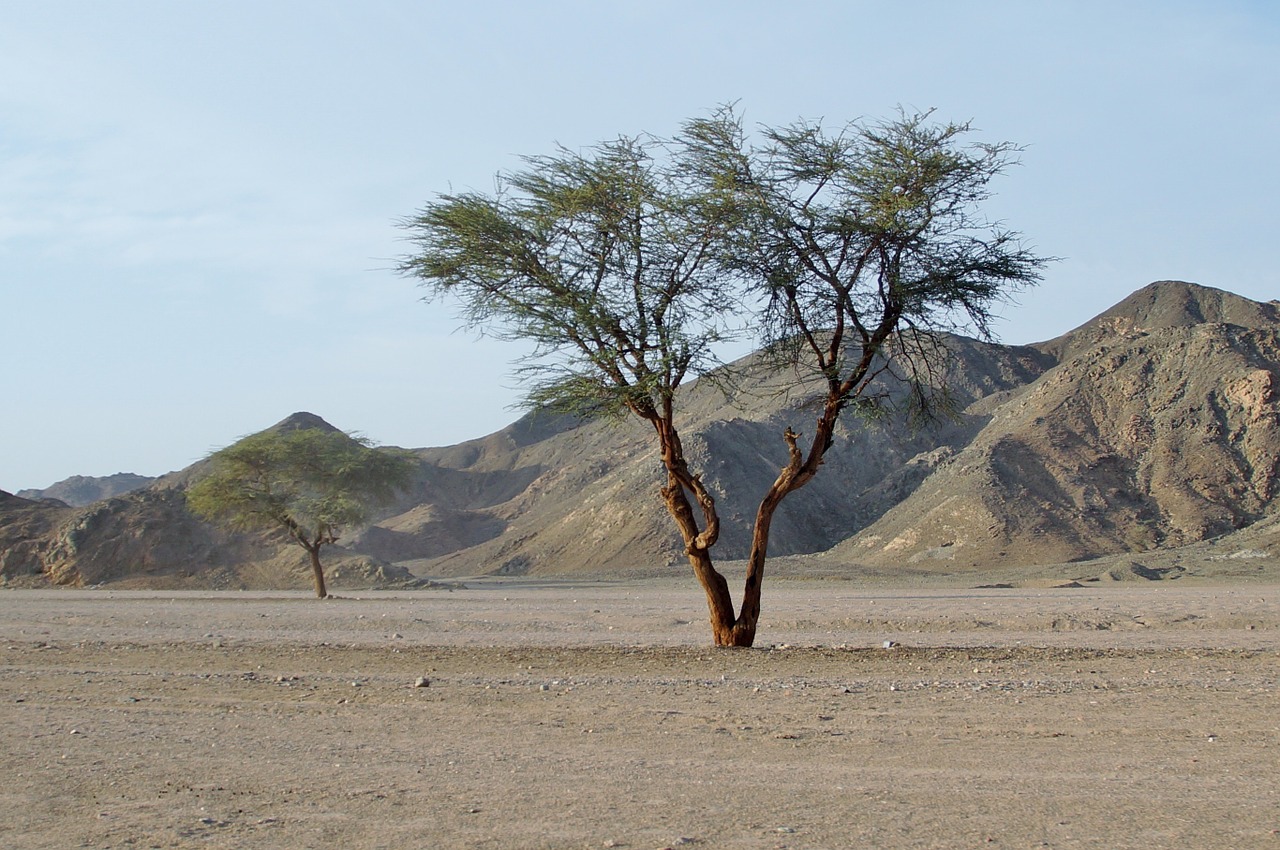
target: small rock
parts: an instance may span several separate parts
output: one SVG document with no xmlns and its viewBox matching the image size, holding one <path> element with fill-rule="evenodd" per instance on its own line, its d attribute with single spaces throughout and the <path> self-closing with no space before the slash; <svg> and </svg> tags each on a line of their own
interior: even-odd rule
<svg viewBox="0 0 1280 850">
<path fill-rule="evenodd" d="M 414 683 L 414 688 L 425 688 L 430 686 L 430 680 L 426 677 L 418 677 Z"/>
<path fill-rule="evenodd" d="M 545 683 L 539 684 L 539 691 L 544 692 L 549 691 L 549 686 Z"/>
<path fill-rule="evenodd" d="M 885 640 L 881 646 L 885 649 L 890 649 L 896 646 L 895 642 L 891 640 Z"/>
</svg>

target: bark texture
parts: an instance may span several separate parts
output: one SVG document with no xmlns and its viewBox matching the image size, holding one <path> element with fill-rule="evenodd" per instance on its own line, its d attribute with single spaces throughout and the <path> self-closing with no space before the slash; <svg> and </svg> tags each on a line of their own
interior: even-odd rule
<svg viewBox="0 0 1280 850">
<path fill-rule="evenodd" d="M 327 592 L 324 575 L 319 553 L 320 547 L 320 543 L 313 546 L 304 544 L 308 552 L 312 569 L 316 593 L 318 598 L 323 599 L 327 597 Z"/>
</svg>

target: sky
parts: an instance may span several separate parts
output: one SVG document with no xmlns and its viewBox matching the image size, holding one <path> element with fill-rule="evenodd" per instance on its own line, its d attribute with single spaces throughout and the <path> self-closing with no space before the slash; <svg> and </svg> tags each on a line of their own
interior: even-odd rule
<svg viewBox="0 0 1280 850">
<path fill-rule="evenodd" d="M 494 173 L 520 168 L 520 158 L 647 132 L 666 136 L 720 104 L 736 102 L 750 125 L 821 119 L 831 126 L 933 107 L 939 120 L 973 121 L 974 139 L 1025 144 L 1020 164 L 997 182 L 986 210 L 1056 261 L 994 327 L 1003 343 L 1028 343 L 1065 333 L 1153 280 L 1184 279 L 1264 300 L 1280 297 L 1274 263 L 1280 166 L 1280 5 L 1259 0 L 873 2 L 869 0 L 648 0 L 644 2 L 328 0 L 0 0 L 0 490 L 42 488 L 72 475 L 163 474 L 303 409 L 380 443 L 414 447 L 448 445 L 497 431 L 520 415 L 512 365 L 527 349 L 459 330 L 458 312 L 393 271 L 408 246 L 397 223 L 443 192 L 492 189 Z"/>
</svg>

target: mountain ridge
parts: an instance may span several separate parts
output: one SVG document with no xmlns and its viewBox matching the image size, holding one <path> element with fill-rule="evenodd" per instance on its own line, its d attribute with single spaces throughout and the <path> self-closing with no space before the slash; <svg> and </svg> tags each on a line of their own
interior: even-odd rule
<svg viewBox="0 0 1280 850">
<path fill-rule="evenodd" d="M 1280 441 L 1280 302 L 1256 302 L 1217 288 L 1161 280 L 1142 288 L 1075 329 L 1042 344 L 1006 346 L 953 336 L 947 384 L 957 402 L 957 416 L 917 431 L 900 415 L 842 422 L 823 472 L 784 503 L 775 521 L 770 554 L 781 571 L 833 575 L 1022 575 L 1039 566 L 1116 561 L 1098 574 L 1157 577 L 1187 574 L 1143 564 L 1240 536 L 1242 551 L 1263 553 L 1237 562 L 1205 561 L 1238 572 L 1276 571 Z M 663 476 L 646 423 L 581 419 L 534 412 L 492 434 L 452 446 L 411 450 L 421 463 L 411 487 L 371 525 L 343 538 L 340 557 L 390 581 L 410 575 L 681 575 L 685 566 L 677 537 L 656 493 Z M 95 508 L 34 510 L 0 502 L 0 554 L 59 583 L 121 581 L 127 569 L 100 564 L 129 555 L 159 578 L 179 571 L 198 584 L 202 568 L 242 584 L 258 565 L 283 557 L 279 542 L 224 537 L 183 514 L 182 490 L 201 465 L 197 464 Z M 755 354 L 739 361 L 737 384 L 698 381 L 681 390 L 679 423 L 689 456 L 718 501 L 723 528 L 716 555 L 722 562 L 745 556 L 756 502 L 785 460 L 784 429 L 809 430 L 817 386 L 780 373 Z M 334 427 L 314 414 L 298 413 L 271 427 Z M 105 546 L 111 528 L 132 547 Z"/>
<path fill-rule="evenodd" d="M 75 475 L 57 482 L 43 489 L 26 489 L 18 491 L 14 495 L 32 501 L 52 499 L 73 507 L 82 507 L 89 504 L 139 489 L 155 481 L 155 477 L 139 475 L 132 473 L 121 472 L 106 476 L 96 477 Z"/>
</svg>

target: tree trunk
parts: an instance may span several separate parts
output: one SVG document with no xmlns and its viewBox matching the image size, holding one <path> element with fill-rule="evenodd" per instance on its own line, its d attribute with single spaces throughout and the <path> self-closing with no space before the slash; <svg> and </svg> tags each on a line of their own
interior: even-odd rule
<svg viewBox="0 0 1280 850">
<path fill-rule="evenodd" d="M 753 645 L 759 617 L 765 564 L 772 517 L 783 496 L 772 499 L 766 498 L 760 505 L 753 528 L 753 535 L 740 612 L 733 629 L 734 641 L 731 645 L 749 647 Z"/>
<path fill-rule="evenodd" d="M 705 552 L 694 552 L 689 554 L 689 560 L 706 595 L 713 641 L 716 646 L 732 646 L 735 622 L 734 609 L 727 581 L 714 567 L 710 556 Z"/>
<path fill-rule="evenodd" d="M 699 545 L 700 535 L 690 502 L 676 475 L 670 474 L 668 486 L 661 491 L 668 510 L 680 530 L 685 546 L 686 555 L 695 575 L 706 594 L 711 628 L 715 645 L 720 646 L 731 645 L 735 621 L 734 608 L 726 579 L 715 569 L 708 546 Z"/>
<path fill-rule="evenodd" d="M 831 443 L 831 435 L 840 410 L 839 399 L 829 396 L 823 414 L 818 418 L 814 441 L 807 458 L 803 457 L 798 445 L 799 436 L 789 427 L 783 435 L 788 448 L 789 461 L 761 501 L 753 527 L 753 534 L 740 612 L 733 626 L 730 646 L 753 646 L 759 617 L 764 573 L 772 521 L 777 509 L 788 495 L 808 483 L 816 474 Z"/>
<path fill-rule="evenodd" d="M 663 463 L 668 475 L 667 485 L 660 491 L 669 513 L 680 531 L 688 560 L 706 595 L 714 644 L 718 646 L 742 645 L 735 642 L 735 617 L 733 604 L 727 581 L 715 568 L 710 553 L 719 535 L 719 521 L 713 497 L 703 485 L 699 477 L 689 472 L 678 432 L 672 423 L 670 410 L 665 410 L 662 415 L 652 410 L 641 414 L 653 424 L 658 434 Z M 700 530 L 690 495 L 694 497 L 702 513 L 705 527 Z"/>
<path fill-rule="evenodd" d="M 657 431 L 668 482 L 661 492 L 669 513 L 680 530 L 688 560 L 706 595 L 714 645 L 729 647 L 750 647 L 754 644 L 761 605 L 761 593 L 771 525 L 774 514 L 784 498 L 813 478 L 831 441 L 834 425 L 843 404 L 841 390 L 832 390 L 817 423 L 814 442 L 806 459 L 798 447 L 798 434 L 788 427 L 784 434 L 790 459 L 760 503 L 753 529 L 753 538 L 740 612 L 736 615 L 727 580 L 715 569 L 710 553 L 718 538 L 719 522 L 714 499 L 699 477 L 690 473 L 678 432 L 674 426 L 670 411 L 636 410 L 642 417 L 651 421 Z M 701 509 L 705 527 L 700 531 L 691 495 Z"/>
<path fill-rule="evenodd" d="M 317 597 L 323 599 L 327 597 L 327 593 L 324 575 L 319 553 L 320 549 L 320 544 L 305 546 L 309 554 L 311 566 L 313 571 L 314 583 Z"/>
</svg>

